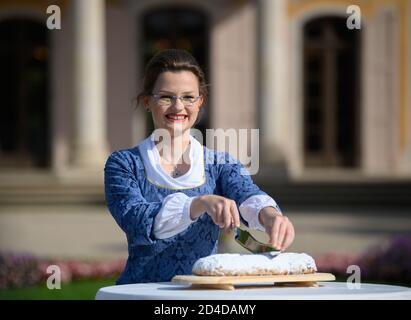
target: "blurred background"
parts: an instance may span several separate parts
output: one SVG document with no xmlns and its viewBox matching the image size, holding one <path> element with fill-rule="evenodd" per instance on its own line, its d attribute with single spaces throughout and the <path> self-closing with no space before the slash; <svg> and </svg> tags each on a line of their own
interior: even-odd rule
<svg viewBox="0 0 411 320">
<path fill-rule="evenodd" d="M 210 95 L 197 128 L 204 132 L 208 128 L 258 128 L 260 132 L 260 171 L 253 177 L 258 185 L 272 196 L 295 225 L 296 239 L 289 252 L 307 252 L 315 258 L 320 270 L 334 272 L 342 281 L 350 275 L 345 272 L 349 264 L 361 265 L 363 280 L 411 285 L 411 50 L 411 3 L 407 0 L 114 0 L 0 0 L 0 298 L 46 299 L 71 298 L 93 298 L 98 287 L 113 284 L 127 257 L 127 240 L 105 207 L 103 188 L 103 164 L 111 151 L 135 146 L 152 132 L 152 123 L 148 115 L 135 105 L 146 62 L 157 51 L 166 48 L 180 48 L 192 52 L 205 71 L 210 87 Z M 45 268 L 52 263 L 61 265 L 64 282 L 61 290 L 47 290 Z M 361 21 L 357 29 L 347 28 L 347 7 L 358 5 Z M 232 236 L 221 236 L 220 252 L 240 252 L 241 248 L 232 241 Z M 47 12 L 49 5 L 57 5 L 59 10 Z"/>
</svg>

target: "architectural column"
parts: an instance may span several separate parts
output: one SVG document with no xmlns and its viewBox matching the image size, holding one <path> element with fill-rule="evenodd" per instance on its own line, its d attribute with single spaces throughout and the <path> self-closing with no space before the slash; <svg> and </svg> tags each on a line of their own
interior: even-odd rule
<svg viewBox="0 0 411 320">
<path fill-rule="evenodd" d="M 401 168 L 402 173 L 406 175 L 411 175 L 411 41 L 408 37 L 408 50 L 407 54 L 408 68 L 407 72 L 408 80 L 408 88 L 406 88 L 407 94 L 407 107 L 405 125 L 406 132 L 405 133 L 402 159 Z M 407 18 L 410 22 L 411 16 L 411 4 L 408 4 L 407 9 L 408 7 Z M 411 35 L 411 23 L 408 22 L 408 30 L 407 31 L 408 35 Z"/>
<path fill-rule="evenodd" d="M 408 106 L 407 114 L 408 112 L 407 123 L 407 131 L 405 139 L 405 143 L 401 165 L 401 173 L 408 176 L 411 176 L 411 104 L 409 101 Z M 409 76 L 411 76 L 411 73 L 409 73 Z"/>
<path fill-rule="evenodd" d="M 73 0 L 74 42 L 74 67 L 73 71 L 74 91 L 74 126 L 72 163 L 76 169 L 97 169 L 101 172 L 101 167 L 104 163 L 107 156 L 106 119 L 106 64 L 105 57 L 106 53 L 105 38 L 105 0 Z"/>
<path fill-rule="evenodd" d="M 400 92 L 399 88 L 398 61 L 399 54 L 398 49 L 399 45 L 398 34 L 398 14 L 391 8 L 380 8 L 368 22 L 368 26 L 365 30 L 364 35 L 363 74 L 364 72 L 363 85 L 364 91 L 362 120 L 363 126 L 363 170 L 367 175 L 376 176 L 391 175 L 395 173 L 400 152 L 399 99 Z"/>
<path fill-rule="evenodd" d="M 222 129 L 228 135 L 235 132 L 239 148 L 234 152 L 234 143 L 222 145 L 207 145 L 219 151 L 227 151 L 241 162 L 245 164 L 259 162 L 257 149 L 255 141 L 251 142 L 251 130 L 258 127 L 257 112 L 257 85 L 256 55 L 258 42 L 256 38 L 257 30 L 257 10 L 254 2 L 248 1 L 235 3 L 231 6 L 222 6 L 215 18 L 212 26 L 211 35 L 210 60 L 212 68 L 211 77 L 212 88 L 211 103 L 213 109 L 211 113 L 211 127 L 215 129 Z M 241 131 L 250 133 L 247 137 L 241 138 Z"/>
<path fill-rule="evenodd" d="M 255 38 L 256 30 L 256 14 L 255 5 L 250 2 L 239 3 L 238 7 L 227 9 L 222 9 L 220 13 L 223 17 L 218 17 L 218 23 L 215 23 L 211 32 L 211 64 L 213 69 L 211 81 L 213 93 L 212 98 L 213 110 L 211 114 L 212 127 L 225 129 L 232 128 L 255 128 L 257 120 L 255 116 L 255 112 L 256 90 L 255 91 L 256 75 L 255 65 L 256 57 L 256 46 L 257 42 Z"/>
<path fill-rule="evenodd" d="M 261 130 L 260 141 L 262 149 L 263 161 L 268 164 L 277 164 L 283 161 L 285 157 L 285 145 L 290 142 L 287 133 L 288 128 L 286 116 L 287 112 L 287 98 L 288 90 L 287 63 L 290 59 L 287 55 L 287 12 L 286 8 L 287 2 L 284 0 L 260 0 L 260 29 L 261 61 L 260 66 L 261 84 L 259 93 L 260 95 L 260 125 Z"/>
</svg>

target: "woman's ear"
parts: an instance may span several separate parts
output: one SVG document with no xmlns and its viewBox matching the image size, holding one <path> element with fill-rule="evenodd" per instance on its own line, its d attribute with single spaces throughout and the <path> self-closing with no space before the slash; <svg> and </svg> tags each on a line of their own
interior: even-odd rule
<svg viewBox="0 0 411 320">
<path fill-rule="evenodd" d="M 205 101 L 204 96 L 201 95 L 199 100 L 199 104 L 198 106 L 200 109 L 203 105 Z"/>
<path fill-rule="evenodd" d="M 149 112 L 150 110 L 149 96 L 144 96 L 142 99 L 142 103 L 145 110 Z"/>
</svg>

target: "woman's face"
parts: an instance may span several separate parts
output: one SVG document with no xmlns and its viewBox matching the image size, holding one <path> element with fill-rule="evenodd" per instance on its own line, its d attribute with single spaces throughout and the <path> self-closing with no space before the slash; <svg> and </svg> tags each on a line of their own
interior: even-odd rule
<svg viewBox="0 0 411 320">
<path fill-rule="evenodd" d="M 203 102 L 203 96 L 189 105 L 185 105 L 180 99 L 169 98 L 175 96 L 183 97 L 186 101 L 199 96 L 199 83 L 196 75 L 189 71 L 181 71 L 175 72 L 167 71 L 160 74 L 156 81 L 152 92 L 155 96 L 148 96 L 144 98 L 144 106 L 151 111 L 155 128 L 168 130 L 171 135 L 186 133 L 194 124 L 197 118 L 201 106 Z M 164 101 L 171 101 L 171 104 L 164 103 Z"/>
</svg>

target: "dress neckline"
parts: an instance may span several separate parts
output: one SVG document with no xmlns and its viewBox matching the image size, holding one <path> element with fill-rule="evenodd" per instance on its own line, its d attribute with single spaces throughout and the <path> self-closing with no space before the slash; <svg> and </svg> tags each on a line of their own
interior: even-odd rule
<svg viewBox="0 0 411 320">
<path fill-rule="evenodd" d="M 160 163 L 160 157 L 159 152 L 155 144 L 156 139 L 155 139 L 154 132 L 137 146 L 144 166 L 145 176 L 148 182 L 158 187 L 174 190 L 190 189 L 199 187 L 206 182 L 205 157 L 205 148 L 201 143 L 190 134 L 190 150 L 189 154 L 190 160 L 190 169 L 184 174 L 178 177 L 174 178 L 163 169 Z"/>
<path fill-rule="evenodd" d="M 192 139 L 193 139 L 191 135 L 190 134 L 190 139 L 189 144 L 187 148 L 190 148 L 189 152 L 190 166 L 188 171 L 182 175 L 177 177 L 172 176 L 162 167 L 161 162 L 161 157 L 158 149 L 156 146 L 155 142 L 151 139 L 150 140 L 152 144 L 152 148 L 154 157 L 158 168 L 160 170 L 165 174 L 169 176 L 172 179 L 182 179 L 192 173 L 191 172 L 193 167 L 193 149 L 192 144 L 193 146 Z M 183 154 L 187 151 L 185 150 Z"/>
</svg>

